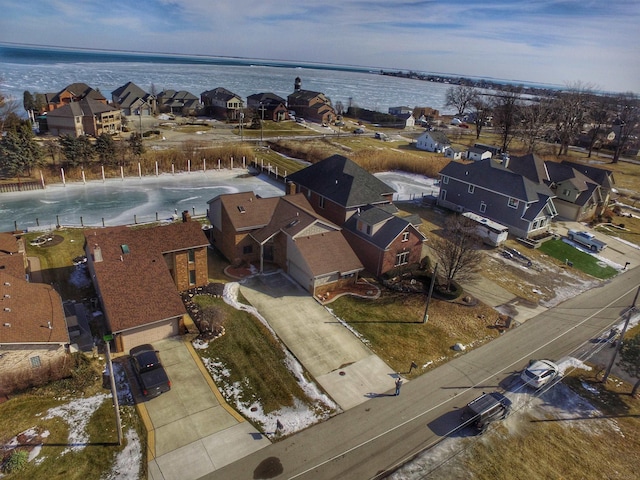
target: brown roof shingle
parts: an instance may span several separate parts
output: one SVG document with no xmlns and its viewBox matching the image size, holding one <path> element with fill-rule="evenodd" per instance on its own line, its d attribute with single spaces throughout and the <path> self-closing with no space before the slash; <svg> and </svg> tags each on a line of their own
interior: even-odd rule
<svg viewBox="0 0 640 480">
<path fill-rule="evenodd" d="M 0 271 L 0 344 L 15 343 L 25 344 L 48 343 L 69 343 L 69 339 L 62 302 L 58 293 L 50 285 L 29 282 Z"/>
<path fill-rule="evenodd" d="M 167 253 L 207 246 L 208 242 L 198 222 L 184 222 L 149 228 L 139 228 L 117 227 L 86 231 L 85 236 L 87 255 L 94 255 L 98 247 L 103 261 L 92 262 L 105 314 L 109 321 L 113 332 L 118 332 L 182 315 L 186 312 L 181 298 L 163 255 Z"/>
</svg>

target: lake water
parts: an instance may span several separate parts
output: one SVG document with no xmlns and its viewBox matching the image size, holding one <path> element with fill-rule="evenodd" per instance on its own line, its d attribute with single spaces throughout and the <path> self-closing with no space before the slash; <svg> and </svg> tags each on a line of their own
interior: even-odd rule
<svg viewBox="0 0 640 480">
<path fill-rule="evenodd" d="M 186 90 L 199 97 L 202 92 L 221 86 L 244 98 L 255 93 L 272 92 L 284 98 L 293 92 L 295 77 L 302 78 L 302 88 L 325 93 L 335 103 L 340 100 L 346 107 L 351 99 L 358 107 L 387 112 L 389 107 L 404 106 L 428 106 L 446 113 L 455 113 L 444 107 L 446 90 L 451 85 L 381 75 L 361 70 L 347 70 L 327 67 L 291 66 L 282 63 L 277 66 L 253 63 L 249 60 L 208 59 L 200 57 L 169 57 L 165 58 L 127 54 L 114 55 L 84 52 L 18 48 L 0 45 L 0 89 L 5 95 L 13 97 L 22 105 L 24 90 L 34 93 L 58 92 L 71 83 L 82 82 L 101 92 L 110 101 L 111 92 L 130 81 L 149 92 L 153 84 L 157 92 L 167 89 Z"/>
<path fill-rule="evenodd" d="M 380 75 L 359 69 L 335 66 L 292 66 L 282 62 L 277 65 L 246 60 L 193 57 L 176 57 L 162 58 L 146 55 L 95 53 L 83 51 L 65 51 L 31 48 L 19 48 L 0 45 L 0 91 L 22 103 L 24 90 L 34 93 L 57 92 L 71 83 L 82 82 L 101 91 L 109 100 L 112 91 L 130 81 L 149 91 L 153 83 L 158 92 L 165 89 L 186 90 L 198 96 L 204 91 L 222 86 L 243 97 L 260 92 L 272 92 L 285 97 L 292 92 L 295 78 L 301 76 L 303 89 L 323 92 L 334 102 L 341 101 L 347 106 L 350 99 L 360 107 L 386 112 L 392 106 L 429 106 L 443 111 L 445 93 L 449 85 Z M 42 191 L 35 191 L 0 194 L 0 230 L 54 228 L 57 224 L 69 226 L 91 226 L 128 224 L 167 219 L 185 210 L 197 215 L 206 213 L 207 202 L 218 194 L 251 190 L 264 197 L 284 194 L 282 187 L 265 177 L 240 177 L 240 172 L 233 174 L 213 171 L 142 178 L 111 179 L 101 182 L 55 184 Z M 407 199 L 433 190 L 433 180 L 397 173 L 378 174 L 398 192 L 396 199 Z"/>
</svg>

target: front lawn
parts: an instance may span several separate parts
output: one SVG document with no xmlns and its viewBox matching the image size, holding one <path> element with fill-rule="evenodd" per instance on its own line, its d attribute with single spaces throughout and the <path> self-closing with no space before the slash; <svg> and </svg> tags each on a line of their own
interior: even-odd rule
<svg viewBox="0 0 640 480">
<path fill-rule="evenodd" d="M 607 279 L 615 276 L 618 272 L 615 268 L 611 267 L 592 255 L 584 252 L 559 239 L 554 239 L 543 243 L 540 247 L 539 250 L 552 257 L 566 264 L 571 263 L 573 267 L 599 279 Z"/>
<path fill-rule="evenodd" d="M 432 299 L 429 306 L 429 315 L 427 324 L 422 323 L 426 305 L 426 295 L 395 293 L 386 291 L 378 300 L 370 300 L 347 296 L 341 297 L 329 305 L 335 315 L 344 321 L 360 335 L 371 349 L 395 370 L 404 374 L 409 371 L 411 362 L 416 362 L 418 369 L 413 369 L 410 376 L 416 376 L 424 372 L 426 368 L 435 367 L 458 354 L 452 347 L 457 343 L 461 343 L 467 347 L 475 347 L 487 342 L 500 334 L 494 327 L 498 314 L 493 308 L 480 303 L 474 306 Z"/>
</svg>

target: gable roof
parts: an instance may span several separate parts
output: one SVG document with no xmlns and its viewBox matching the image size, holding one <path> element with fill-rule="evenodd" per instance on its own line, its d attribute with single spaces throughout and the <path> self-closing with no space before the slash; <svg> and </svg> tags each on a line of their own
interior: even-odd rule
<svg viewBox="0 0 640 480">
<path fill-rule="evenodd" d="M 114 227 L 85 231 L 85 249 L 88 255 L 95 255 L 98 247 L 102 261 L 92 262 L 101 296 L 103 308 L 113 331 L 118 332 L 182 315 L 186 312 L 180 296 L 163 255 L 168 253 L 209 246 L 209 243 L 198 222 L 183 222 L 147 228 Z"/>
<path fill-rule="evenodd" d="M 8 274 L 18 278 L 24 279 L 26 271 L 25 266 L 25 258 L 23 248 L 20 244 L 18 239 L 9 233 L 0 233 L 0 269 Z"/>
<path fill-rule="evenodd" d="M 447 136 L 442 132 L 438 131 L 428 131 L 423 134 L 423 135 L 428 136 L 430 136 L 433 141 L 437 143 L 447 145 L 451 145 L 451 143 Z"/>
<path fill-rule="evenodd" d="M 589 178 L 597 183 L 602 187 L 606 189 L 612 189 L 615 183 L 613 172 L 609 170 L 574 162 L 563 161 L 562 164 L 570 166 L 579 172 L 585 175 Z"/>
<path fill-rule="evenodd" d="M 440 171 L 440 175 L 454 178 L 462 182 L 473 185 L 526 202 L 535 202 L 544 197 L 551 198 L 555 196 L 551 190 L 545 185 L 536 183 L 522 175 L 514 172 L 500 164 L 490 159 L 486 159 L 470 164 L 465 164 L 458 162 L 450 162 Z"/>
<path fill-rule="evenodd" d="M 146 101 L 146 99 L 152 96 L 146 92 L 141 88 L 132 82 L 128 82 L 112 92 L 112 97 L 116 103 L 117 103 L 123 108 L 128 108 L 137 101 L 140 100 Z"/>
<path fill-rule="evenodd" d="M 506 168 L 511 171 L 519 174 L 537 183 L 544 183 L 549 181 L 549 175 L 544 161 L 535 154 L 526 154 L 528 155 L 517 157 L 513 156 L 507 161 Z"/>
<path fill-rule="evenodd" d="M 341 231 L 336 230 L 314 235 L 296 237 L 294 241 L 301 254 L 314 276 L 322 276 L 337 272 L 343 275 L 356 272 L 364 269 L 362 264 L 344 237 Z"/>
<path fill-rule="evenodd" d="M 409 228 L 415 231 L 421 238 L 425 238 L 423 234 L 412 224 L 413 217 L 400 217 L 378 207 L 373 207 L 356 214 L 352 216 L 345 222 L 344 229 L 349 231 L 375 245 L 379 248 L 384 250 L 401 234 Z M 368 235 L 357 228 L 359 220 L 371 226 L 382 224 L 372 235 Z"/>
<path fill-rule="evenodd" d="M 217 88 L 203 92 L 200 97 L 205 97 L 225 102 L 234 98 L 240 98 L 238 95 L 222 87 L 217 87 Z"/>
<path fill-rule="evenodd" d="M 278 202 L 278 197 L 261 198 L 252 192 L 238 192 L 240 193 L 223 194 L 208 201 L 208 204 L 218 201 L 222 204 L 222 208 L 226 212 L 235 231 L 238 232 L 264 227 L 269 221 Z"/>
<path fill-rule="evenodd" d="M 282 197 L 277 197 L 277 203 L 268 224 L 263 228 L 250 235 L 259 243 L 263 243 L 277 233 L 282 232 L 293 238 L 305 232 L 309 232 L 309 227 L 313 226 L 315 231 L 330 232 L 340 229 L 327 220 L 320 217 L 314 213 L 313 209 L 303 194 L 299 193 L 294 195 L 289 195 Z"/>
<path fill-rule="evenodd" d="M 351 160 L 341 155 L 334 155 L 287 176 L 288 180 L 303 186 L 316 193 L 346 208 L 350 208 L 383 202 L 387 202 L 385 196 L 394 194 L 395 190 L 368 172 Z"/>
<path fill-rule="evenodd" d="M 69 338 L 62 301 L 59 295 L 50 285 L 38 283 L 30 283 L 21 278 L 17 278 L 0 269 L 0 344 L 26 344 L 69 343 Z"/>
<path fill-rule="evenodd" d="M 264 92 L 251 95 L 247 98 L 248 103 L 254 103 L 258 104 L 261 103 L 266 106 L 272 105 L 276 106 L 282 103 L 286 105 L 286 100 L 279 96 L 273 93 L 269 92 Z"/>
<path fill-rule="evenodd" d="M 46 117 L 92 117 L 105 112 L 119 111 L 120 110 L 111 106 L 89 98 L 86 98 L 77 102 L 73 102 L 67 105 L 58 108 L 48 113 Z"/>
<path fill-rule="evenodd" d="M 67 92 L 71 93 L 74 98 L 79 99 L 84 99 L 86 98 L 98 101 L 106 101 L 105 97 L 97 91 L 92 88 L 85 83 L 77 82 L 78 83 L 73 83 L 58 92 L 50 98 L 49 103 L 59 103 L 62 101 L 60 97 L 62 93 Z"/>
<path fill-rule="evenodd" d="M 328 100 L 323 93 L 314 91 L 306 90 L 297 90 L 288 96 L 288 101 L 291 105 L 292 102 L 298 102 L 298 101 L 306 103 L 315 98 L 320 97 L 323 101 L 328 102 Z"/>
</svg>

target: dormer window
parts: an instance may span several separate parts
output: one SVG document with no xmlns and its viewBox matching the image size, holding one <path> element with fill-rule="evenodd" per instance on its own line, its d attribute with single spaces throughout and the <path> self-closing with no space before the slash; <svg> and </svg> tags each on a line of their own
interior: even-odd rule
<svg viewBox="0 0 640 480">
<path fill-rule="evenodd" d="M 242 214 L 243 214 L 247 211 L 245 209 L 242 205 L 238 205 L 240 206 L 237 206 L 238 211 Z"/>
<path fill-rule="evenodd" d="M 518 208 L 519 203 L 518 199 L 511 197 L 510 197 L 508 201 L 508 206 L 515 209 Z"/>
</svg>

